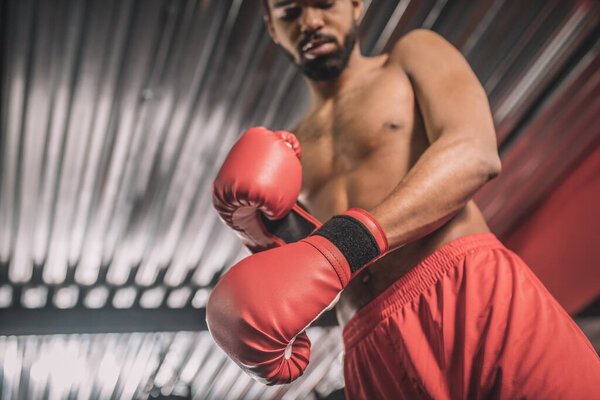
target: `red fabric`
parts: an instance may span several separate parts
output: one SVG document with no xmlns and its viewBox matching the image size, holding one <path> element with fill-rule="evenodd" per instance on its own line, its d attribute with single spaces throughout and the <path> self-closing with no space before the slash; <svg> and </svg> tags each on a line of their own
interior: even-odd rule
<svg viewBox="0 0 600 400">
<path fill-rule="evenodd" d="M 343 330 L 345 349 L 344 370 L 347 399 L 516 399 L 600 399 L 600 360 L 586 337 L 520 258 L 506 248 L 491 234 L 478 234 L 461 238 L 446 245 L 423 261 L 355 315 Z"/>
<path fill-rule="evenodd" d="M 598 146 L 563 182 L 529 218 L 516 230 L 504 240 L 507 246 L 521 256 L 560 303 L 570 313 L 576 313 L 600 295 L 600 227 L 600 146 Z"/>
</svg>

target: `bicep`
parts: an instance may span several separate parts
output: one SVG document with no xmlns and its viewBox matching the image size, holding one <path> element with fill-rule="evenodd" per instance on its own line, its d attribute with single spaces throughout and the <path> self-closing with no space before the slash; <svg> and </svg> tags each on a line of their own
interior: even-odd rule
<svg viewBox="0 0 600 400">
<path fill-rule="evenodd" d="M 444 134 L 458 136 L 462 139 L 470 137 L 486 141 L 493 141 L 495 147 L 496 140 L 492 117 L 486 94 L 473 71 L 459 51 L 439 35 L 430 31 L 418 30 L 409 33 L 396 44 L 391 55 L 408 76 L 413 86 L 420 111 L 422 115 L 429 140 L 432 144 Z"/>
</svg>

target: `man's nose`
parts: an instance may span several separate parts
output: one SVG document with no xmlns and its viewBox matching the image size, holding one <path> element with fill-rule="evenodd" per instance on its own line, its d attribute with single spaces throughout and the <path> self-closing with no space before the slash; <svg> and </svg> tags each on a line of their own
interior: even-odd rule
<svg viewBox="0 0 600 400">
<path fill-rule="evenodd" d="M 312 7 L 308 7 L 304 10 L 301 23 L 301 27 L 302 33 L 315 32 L 322 28 L 324 24 L 323 17 L 321 11 L 316 9 Z"/>
</svg>

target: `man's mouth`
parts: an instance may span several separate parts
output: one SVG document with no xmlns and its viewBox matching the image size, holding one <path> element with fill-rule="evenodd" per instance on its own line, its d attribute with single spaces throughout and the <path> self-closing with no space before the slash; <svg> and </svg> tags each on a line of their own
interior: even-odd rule
<svg viewBox="0 0 600 400">
<path fill-rule="evenodd" d="M 305 59 L 311 60 L 316 58 L 320 56 L 328 54 L 336 50 L 336 46 L 334 41 L 327 39 L 317 39 L 309 42 L 302 46 L 301 50 Z"/>
</svg>

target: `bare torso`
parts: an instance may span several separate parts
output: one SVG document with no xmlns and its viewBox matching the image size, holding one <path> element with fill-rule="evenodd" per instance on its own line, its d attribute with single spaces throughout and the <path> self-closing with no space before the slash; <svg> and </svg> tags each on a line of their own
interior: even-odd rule
<svg viewBox="0 0 600 400">
<path fill-rule="evenodd" d="M 345 87 L 324 103 L 312 106 L 294 131 L 302 146 L 303 185 L 300 200 L 314 216 L 323 221 L 352 207 L 359 207 L 369 210 L 384 200 L 394 189 L 427 148 L 429 143 L 410 81 L 400 68 L 387 62 L 387 54 L 367 60 L 361 80 Z M 474 202 L 470 201 L 456 216 L 435 232 L 395 250 L 368 267 L 345 288 L 336 307 L 337 316 L 342 326 L 360 309 L 421 261 L 449 241 L 469 234 L 489 231 L 485 221 Z"/>
</svg>

